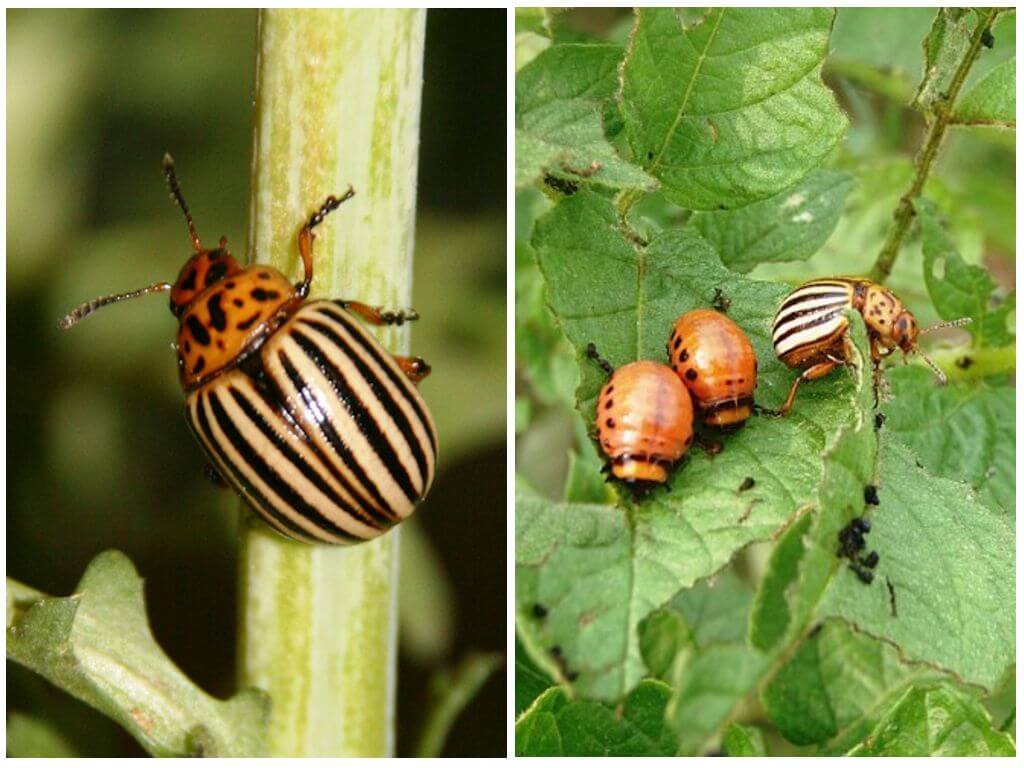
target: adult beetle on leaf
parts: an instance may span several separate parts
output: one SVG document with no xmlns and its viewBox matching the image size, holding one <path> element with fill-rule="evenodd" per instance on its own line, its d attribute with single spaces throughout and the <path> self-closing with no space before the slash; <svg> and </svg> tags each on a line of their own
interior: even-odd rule
<svg viewBox="0 0 1024 768">
<path fill-rule="evenodd" d="M 775 316 L 772 327 L 772 338 L 775 351 L 780 360 L 791 368 L 801 369 L 803 373 L 794 381 L 784 405 L 776 414 L 785 415 L 791 408 L 799 386 L 802 382 L 824 377 L 838 365 L 848 363 L 852 354 L 847 332 L 849 323 L 844 311 L 851 309 L 858 311 L 864 319 L 870 342 L 870 352 L 874 369 L 876 394 L 881 384 L 880 362 L 899 348 L 904 355 L 917 353 L 930 366 L 940 383 L 946 383 L 946 376 L 918 347 L 918 335 L 942 328 L 963 326 L 970 322 L 970 318 L 948 321 L 920 330 L 913 315 L 893 293 L 883 286 L 868 279 L 857 277 L 816 278 L 799 286 L 784 299 Z"/>
<path fill-rule="evenodd" d="M 170 310 L 179 320 L 177 347 L 179 375 L 186 397 L 186 421 L 219 474 L 280 534 L 307 543 L 351 544 L 377 537 L 409 516 L 430 488 L 436 463 L 437 437 L 431 416 L 414 385 L 431 371 L 421 358 L 392 356 L 353 316 L 373 325 L 398 325 L 418 318 L 414 311 L 387 311 L 351 300 L 307 300 L 313 275 L 314 229 L 332 212 L 355 195 L 351 187 L 341 197 L 329 196 L 298 231 L 298 247 L 304 269 L 304 280 L 294 285 L 275 268 L 256 264 L 242 268 L 227 249 L 224 237 L 216 249 L 203 249 L 176 179 L 173 158 L 165 154 L 163 168 L 172 196 L 184 214 L 194 254 L 187 260 L 174 284 L 162 282 L 134 291 L 94 299 L 69 312 L 59 323 L 65 330 L 103 306 L 155 292 L 170 292 Z"/>
</svg>

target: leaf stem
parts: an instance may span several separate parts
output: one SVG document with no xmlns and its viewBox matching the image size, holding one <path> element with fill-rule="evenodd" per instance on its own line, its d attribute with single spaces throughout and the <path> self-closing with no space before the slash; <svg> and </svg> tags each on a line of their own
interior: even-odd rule
<svg viewBox="0 0 1024 768">
<path fill-rule="evenodd" d="M 971 43 L 954 74 L 944 98 L 937 107 L 923 146 L 914 161 L 915 174 L 908 189 L 901 198 L 894 214 L 894 221 L 869 275 L 873 280 L 884 282 L 891 272 L 900 248 L 914 217 L 914 201 L 921 193 L 936 158 L 947 128 L 952 120 L 955 104 L 966 78 L 980 51 L 985 31 L 989 29 L 1001 8 L 977 9 L 979 20 L 973 33 Z"/>
<path fill-rule="evenodd" d="M 339 194 L 351 183 L 357 195 L 320 227 L 314 250 L 313 296 L 357 299 L 375 305 L 406 307 L 410 299 L 425 10 L 318 9 L 260 11 L 249 233 L 250 261 L 273 265 L 297 280 L 302 275 L 295 239 L 302 224 L 329 194 Z M 263 688 L 273 699 L 267 751 L 272 756 L 386 756 L 392 754 L 396 672 L 397 530 L 365 544 L 345 548 L 296 544 L 278 536 L 243 507 L 241 531 L 239 683 Z M 407 350 L 408 327 L 383 330 L 380 338 L 393 353 Z"/>
<path fill-rule="evenodd" d="M 502 654 L 474 652 L 465 657 L 454 670 L 438 673 L 432 682 L 432 698 L 427 718 L 422 728 L 413 754 L 417 757 L 439 757 L 448 734 L 455 721 L 493 673 L 500 668 L 504 660 Z"/>
</svg>

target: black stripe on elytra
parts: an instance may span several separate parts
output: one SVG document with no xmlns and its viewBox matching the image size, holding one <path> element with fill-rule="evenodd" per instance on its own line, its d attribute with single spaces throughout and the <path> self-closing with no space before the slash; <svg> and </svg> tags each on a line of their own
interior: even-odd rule
<svg viewBox="0 0 1024 768">
<path fill-rule="evenodd" d="M 316 308 L 317 312 L 337 322 L 341 322 L 360 345 L 378 364 L 398 390 L 406 394 L 406 402 L 413 408 L 429 438 L 435 459 L 437 454 L 436 436 L 430 426 L 430 422 L 421 405 L 412 385 L 404 375 L 395 371 L 393 361 L 386 361 L 382 353 L 384 350 L 376 340 L 366 334 L 345 310 L 343 301 L 337 301 L 332 303 L 340 308 L 340 312 L 321 306 Z"/>
<path fill-rule="evenodd" d="M 186 320 L 186 324 L 196 342 L 203 346 L 208 346 L 210 342 L 210 337 L 208 331 L 194 314 L 189 314 Z"/>
<path fill-rule="evenodd" d="M 814 293 L 802 293 L 802 288 L 786 299 L 780 307 L 777 314 L 790 307 L 798 305 L 809 301 L 821 299 L 840 299 L 849 300 L 850 296 L 849 291 L 838 289 L 838 285 L 836 291 L 825 291 Z"/>
<path fill-rule="evenodd" d="M 845 301 L 816 307 L 803 310 L 795 310 L 777 318 L 773 325 L 773 333 L 787 323 L 800 318 L 816 315 L 826 315 L 830 318 L 833 317 L 848 306 Z"/>
<path fill-rule="evenodd" d="M 348 446 L 341 438 L 330 419 L 322 418 L 316 420 L 318 427 L 332 449 L 360 483 L 373 498 L 376 503 L 372 503 L 362 494 L 352 491 L 362 507 L 375 516 L 386 515 L 390 524 L 399 518 L 381 494 L 376 484 L 372 482 Z M 284 350 L 278 352 L 278 357 L 293 387 L 302 401 L 303 405 L 310 413 L 320 414 L 320 406 L 307 384 L 291 362 Z"/>
<path fill-rule="evenodd" d="M 227 318 L 221 306 L 224 295 L 223 291 L 217 291 L 207 300 L 207 308 L 209 312 L 211 325 L 218 331 L 223 332 L 226 328 L 227 322 Z"/>
<path fill-rule="evenodd" d="M 212 431 L 203 401 L 208 398 L 204 392 L 197 396 L 195 407 L 198 417 L 198 426 L 189 417 L 187 421 L 200 440 L 221 464 L 220 468 L 222 476 L 234 479 L 241 487 L 242 492 L 255 507 L 258 512 L 277 530 L 298 540 L 305 541 L 315 540 L 314 535 L 297 525 L 290 519 L 280 514 L 262 493 L 248 482 L 243 482 L 244 474 L 229 458 Z"/>
<path fill-rule="evenodd" d="M 254 424 L 269 443 L 313 485 L 334 504 L 351 516 L 371 527 L 379 528 L 363 511 L 346 502 L 300 454 L 292 448 L 288 441 L 271 426 L 244 393 L 234 386 L 229 386 L 229 392 L 248 420 Z M 359 541 L 359 537 L 339 527 L 327 518 L 323 518 L 321 527 L 329 530 L 336 535 L 351 541 Z"/>
<path fill-rule="evenodd" d="M 290 336 L 322 373 L 370 446 L 411 503 L 417 502 L 420 496 L 413 484 L 408 471 L 402 463 L 394 447 L 383 432 L 374 415 L 355 391 L 345 376 L 331 361 L 327 353 L 309 337 L 296 328 L 290 328 Z M 339 337 L 334 339 L 348 357 L 355 358 L 351 350 Z"/>
<path fill-rule="evenodd" d="M 839 315 L 841 311 L 837 310 L 825 316 L 817 316 L 810 321 L 806 323 L 792 327 L 780 336 L 773 340 L 773 345 L 777 347 L 780 343 L 792 335 L 824 324 L 830 321 Z M 815 339 L 808 342 L 804 345 L 817 343 L 819 339 Z"/>
<path fill-rule="evenodd" d="M 302 497 L 274 468 L 265 458 L 255 451 L 253 447 L 241 433 L 216 394 L 211 392 L 209 398 L 212 410 L 219 427 L 241 458 L 248 466 L 251 473 L 271 488 L 296 514 L 312 523 L 323 531 L 351 538 L 351 534 L 345 532 L 323 516 Z"/>
<path fill-rule="evenodd" d="M 367 383 L 371 390 L 402 434 L 412 453 L 420 473 L 422 484 L 425 488 L 428 477 L 427 468 L 427 459 L 421 444 L 415 435 L 411 423 L 391 394 L 366 363 L 355 353 L 350 345 L 329 326 L 318 321 L 301 318 L 302 324 L 314 329 L 343 351 L 356 367 L 359 373 Z"/>
</svg>

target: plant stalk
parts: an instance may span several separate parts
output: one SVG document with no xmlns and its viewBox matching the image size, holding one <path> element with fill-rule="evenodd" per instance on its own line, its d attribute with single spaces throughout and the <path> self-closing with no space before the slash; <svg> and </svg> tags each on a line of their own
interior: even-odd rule
<svg viewBox="0 0 1024 768">
<path fill-rule="evenodd" d="M 425 10 L 261 10 L 260 14 L 251 179 L 249 261 L 270 264 L 297 281 L 302 275 L 296 240 L 299 229 L 329 194 L 341 194 L 351 183 L 357 195 L 329 216 L 317 230 L 311 298 L 354 298 L 377 306 L 408 307 L 410 296 Z M 368 543 L 347 547 L 298 545 L 274 533 L 243 505 L 241 518 L 239 684 L 264 689 L 273 700 L 267 748 L 270 756 L 391 756 L 394 746 L 397 616 L 397 530 Z M 408 348 L 407 327 L 384 329 L 378 336 L 390 351 L 403 354 Z"/>
<path fill-rule="evenodd" d="M 953 76 L 942 102 L 937 106 L 924 143 L 914 162 L 915 174 L 908 189 L 901 198 L 894 214 L 894 221 L 868 277 L 878 282 L 884 282 L 891 272 L 900 248 L 914 217 L 914 200 L 920 196 L 932 167 L 938 155 L 938 151 L 954 113 L 955 104 L 969 72 L 980 52 L 985 31 L 989 29 L 1000 9 L 978 9 L 979 21 L 973 33 L 971 43 Z"/>
</svg>

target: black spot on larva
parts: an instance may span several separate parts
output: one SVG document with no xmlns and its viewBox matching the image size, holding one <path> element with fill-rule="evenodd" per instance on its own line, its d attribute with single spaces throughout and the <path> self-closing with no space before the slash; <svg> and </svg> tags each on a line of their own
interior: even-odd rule
<svg viewBox="0 0 1024 768">
<path fill-rule="evenodd" d="M 269 300 L 277 300 L 280 296 L 280 292 L 272 290 L 268 291 L 261 288 L 257 288 L 250 291 L 250 296 L 255 300 L 261 302 Z"/>
<path fill-rule="evenodd" d="M 228 281 L 225 285 L 227 289 L 232 289 L 236 287 L 236 283 L 232 280 L 233 281 Z"/>
<path fill-rule="evenodd" d="M 685 376 L 688 380 L 692 381 L 697 379 L 698 375 L 696 370 L 692 368 L 686 370 Z"/>
<path fill-rule="evenodd" d="M 678 359 L 680 363 L 686 362 L 689 358 L 688 349 L 683 349 L 679 354 Z"/>
<path fill-rule="evenodd" d="M 205 366 L 205 361 L 204 356 L 200 355 L 197 359 L 191 371 L 191 375 L 197 375 L 202 371 Z"/>
<path fill-rule="evenodd" d="M 674 341 L 673 344 L 673 349 L 678 349 L 682 342 L 682 341 L 681 337 L 676 336 Z"/>
<path fill-rule="evenodd" d="M 202 346 L 207 346 L 210 342 L 210 337 L 207 330 L 193 313 L 187 316 L 186 324 L 194 339 Z"/>
<path fill-rule="evenodd" d="M 262 313 L 258 311 L 248 318 L 242 321 L 236 326 L 238 330 L 248 330 L 260 317 Z"/>
<path fill-rule="evenodd" d="M 613 402 L 615 402 L 611 399 L 608 399 L 604 404 L 605 409 L 611 409 L 613 406 Z"/>
<path fill-rule="evenodd" d="M 225 331 L 227 323 L 227 318 L 221 306 L 224 295 L 222 291 L 218 291 L 207 300 L 207 308 L 210 314 L 210 324 L 218 331 Z"/>
<path fill-rule="evenodd" d="M 608 428 L 613 428 L 615 427 L 615 423 L 614 419 L 610 418 L 608 418 L 605 423 Z"/>
<path fill-rule="evenodd" d="M 866 504 L 875 505 L 879 505 L 879 500 L 876 486 L 872 485 L 867 485 L 864 489 L 864 499 Z"/>
<path fill-rule="evenodd" d="M 608 385 L 605 393 L 610 396 L 614 390 L 614 385 Z"/>
<path fill-rule="evenodd" d="M 181 283 L 179 287 L 183 290 L 194 290 L 196 286 L 197 271 L 194 266 L 189 272 L 185 279 Z"/>
<path fill-rule="evenodd" d="M 227 262 L 221 261 L 211 266 L 206 275 L 205 280 L 205 285 L 209 286 L 221 280 L 225 276 L 228 269 Z"/>
<path fill-rule="evenodd" d="M 240 308 L 244 306 L 244 302 L 242 299 L 236 298 L 235 297 L 232 302 L 235 306 Z"/>
<path fill-rule="evenodd" d="M 726 386 L 732 386 L 733 384 L 733 380 L 731 379 L 726 379 L 725 382 Z"/>
</svg>

